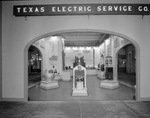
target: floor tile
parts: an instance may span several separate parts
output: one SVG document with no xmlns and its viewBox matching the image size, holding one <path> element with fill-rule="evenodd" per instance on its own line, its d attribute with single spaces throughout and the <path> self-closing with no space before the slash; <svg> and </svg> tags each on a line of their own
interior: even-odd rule
<svg viewBox="0 0 150 118">
<path fill-rule="evenodd" d="M 134 90 L 124 85 L 120 84 L 120 87 L 116 89 L 110 90 L 112 89 L 107 89 L 101 88 L 99 87 L 100 81 L 97 77 L 93 75 L 94 76 L 87 76 L 87 86 L 88 96 L 84 97 L 74 97 L 71 95 L 72 91 L 72 82 L 67 82 L 59 81 L 59 85 L 60 87 L 56 89 L 46 90 L 40 88 L 39 85 L 39 84 L 34 87 L 30 88 L 29 91 L 29 97 L 31 101 L 44 101 L 42 100 L 49 101 L 76 101 L 93 100 L 133 100 Z"/>
<path fill-rule="evenodd" d="M 139 114 L 139 117 L 137 118 L 150 118 L 150 114 Z"/>
<path fill-rule="evenodd" d="M 137 113 L 142 114 L 149 114 L 150 112 L 150 103 L 148 102 L 125 102 L 126 105 L 131 109 Z"/>
<path fill-rule="evenodd" d="M 0 118 L 150 118 L 149 110 L 150 104 L 150 102 L 124 101 L 32 101 L 30 102 L 0 102 L 0 107 L 2 104 L 1 111 Z"/>
<path fill-rule="evenodd" d="M 135 113 L 131 112 L 133 111 L 128 110 L 128 109 L 123 103 L 118 101 L 119 102 L 115 101 L 116 102 L 112 101 L 101 101 L 97 102 L 92 102 L 88 103 L 86 102 L 82 102 L 82 114 L 84 118 L 87 118 L 85 117 L 90 118 L 90 117 L 93 118 L 99 118 L 97 117 L 106 118 L 104 117 L 108 118 L 114 116 L 117 118 L 120 118 L 128 116 L 132 118 L 133 116 L 133 118 L 136 117 Z"/>
</svg>

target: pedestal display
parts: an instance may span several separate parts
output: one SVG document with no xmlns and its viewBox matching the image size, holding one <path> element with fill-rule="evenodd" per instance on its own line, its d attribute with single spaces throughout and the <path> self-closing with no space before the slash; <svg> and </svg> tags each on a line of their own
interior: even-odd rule
<svg viewBox="0 0 150 118">
<path fill-rule="evenodd" d="M 84 66 L 79 65 L 74 68 L 73 69 L 73 85 L 72 96 L 88 96 L 88 94 L 86 84 L 86 68 L 82 67 Z"/>
<path fill-rule="evenodd" d="M 100 87 L 104 88 L 113 89 L 120 87 L 119 86 L 119 84 L 117 80 L 113 78 L 113 67 L 106 67 L 105 80 L 102 80 L 100 83 Z"/>
<path fill-rule="evenodd" d="M 50 70 L 49 69 L 48 73 L 46 69 L 43 79 L 40 84 L 40 88 L 48 90 L 48 89 L 52 89 L 57 88 L 59 87 L 58 83 L 59 82 L 54 80 L 55 76 L 53 72 Z"/>
<path fill-rule="evenodd" d="M 100 87 L 103 88 L 111 89 L 115 89 L 119 87 L 119 84 L 117 80 L 102 80 L 100 83 Z"/>
</svg>

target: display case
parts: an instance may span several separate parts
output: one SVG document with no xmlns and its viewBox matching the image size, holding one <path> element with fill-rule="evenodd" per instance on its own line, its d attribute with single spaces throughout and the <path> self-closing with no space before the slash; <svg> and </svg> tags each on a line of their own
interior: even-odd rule
<svg viewBox="0 0 150 118">
<path fill-rule="evenodd" d="M 73 69 L 73 83 L 72 96 L 88 96 L 87 88 L 86 83 L 86 68 L 80 65 L 78 65 L 74 68 Z"/>
<path fill-rule="evenodd" d="M 106 67 L 105 79 L 112 80 L 113 80 L 113 67 Z"/>
</svg>

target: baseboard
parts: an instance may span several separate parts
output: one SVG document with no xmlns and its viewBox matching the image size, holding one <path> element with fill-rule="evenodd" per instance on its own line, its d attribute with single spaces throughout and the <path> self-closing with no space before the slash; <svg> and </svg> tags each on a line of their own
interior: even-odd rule
<svg viewBox="0 0 150 118">
<path fill-rule="evenodd" d="M 150 97 L 141 97 L 137 100 L 140 101 L 150 101 Z"/>
</svg>

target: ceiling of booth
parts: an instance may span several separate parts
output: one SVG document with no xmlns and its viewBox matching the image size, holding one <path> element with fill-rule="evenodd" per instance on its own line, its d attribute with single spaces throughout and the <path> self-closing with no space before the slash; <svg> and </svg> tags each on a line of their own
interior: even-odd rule
<svg viewBox="0 0 150 118">
<path fill-rule="evenodd" d="M 109 34 L 97 32 L 71 32 L 67 33 L 58 34 L 61 36 L 65 39 L 65 46 L 75 46 L 73 47 L 80 46 L 98 46 L 106 39 L 110 36 Z"/>
</svg>

